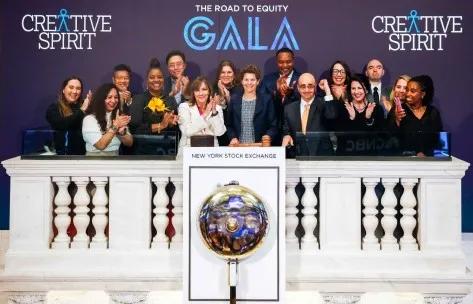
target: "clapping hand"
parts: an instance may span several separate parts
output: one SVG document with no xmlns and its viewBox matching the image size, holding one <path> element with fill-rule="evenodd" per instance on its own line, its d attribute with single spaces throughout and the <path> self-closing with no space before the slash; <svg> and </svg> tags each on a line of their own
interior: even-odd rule
<svg viewBox="0 0 473 304">
<path fill-rule="evenodd" d="M 367 108 L 365 114 L 366 119 L 370 119 L 373 113 L 374 109 L 376 105 L 375 103 L 370 102 L 369 104 L 368 102 Z"/>
<path fill-rule="evenodd" d="M 171 125 L 173 126 L 177 124 L 178 122 L 178 116 L 176 115 L 172 112 L 165 112 L 163 116 L 163 118 L 161 122 L 161 129 L 164 129 L 170 126 Z"/>
<path fill-rule="evenodd" d="M 282 97 L 283 95 L 283 97 L 287 95 L 289 91 L 289 87 L 287 84 L 287 76 L 283 75 L 277 81 L 277 90 Z"/>
<path fill-rule="evenodd" d="M 211 114 L 216 114 L 217 112 L 217 111 L 216 107 L 219 102 L 219 98 L 218 95 L 213 95 L 215 96 L 210 97 L 210 99 L 206 106 L 206 108 L 204 114 L 205 117 L 209 116 Z"/>
<path fill-rule="evenodd" d="M 130 102 L 131 98 L 131 92 L 127 90 L 124 90 L 119 92 L 120 98 L 121 101 L 124 102 L 128 104 Z"/>
<path fill-rule="evenodd" d="M 354 120 L 355 118 L 355 109 L 353 103 L 347 102 L 344 103 L 346 110 L 347 108 L 347 112 L 348 110 L 350 120 Z"/>
<path fill-rule="evenodd" d="M 182 76 L 180 77 L 181 87 L 181 91 L 184 92 L 185 92 L 190 82 L 189 78 L 186 76 Z"/>
<path fill-rule="evenodd" d="M 230 93 L 228 89 L 225 86 L 221 80 L 219 80 L 218 83 L 217 83 L 220 95 L 223 97 L 222 103 L 228 102 L 230 99 Z"/>
<path fill-rule="evenodd" d="M 85 112 L 89 106 L 92 98 L 92 92 L 93 91 L 89 90 L 80 108 L 81 108 L 82 111 Z"/>
<path fill-rule="evenodd" d="M 336 99 L 344 99 L 346 94 L 346 85 L 338 86 L 340 85 L 331 85 L 331 90 Z"/>
<path fill-rule="evenodd" d="M 123 129 L 127 127 L 131 119 L 131 117 L 132 116 L 119 114 L 113 121 L 112 123 L 119 131 L 123 131 Z"/>
<path fill-rule="evenodd" d="M 185 92 L 190 81 L 188 77 L 183 75 L 180 75 L 176 80 L 175 85 L 170 95 L 173 96 L 177 95 L 178 93 Z"/>
</svg>

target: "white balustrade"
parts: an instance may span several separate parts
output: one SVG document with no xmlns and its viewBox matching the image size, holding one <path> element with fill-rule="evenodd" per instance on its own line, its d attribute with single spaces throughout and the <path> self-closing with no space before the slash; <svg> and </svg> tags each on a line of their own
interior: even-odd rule
<svg viewBox="0 0 473 304">
<path fill-rule="evenodd" d="M 287 247 L 293 249 L 297 247 L 298 249 L 298 239 L 295 233 L 298 225 L 298 219 L 297 215 L 298 211 L 297 206 L 299 202 L 298 196 L 297 196 L 295 188 L 299 182 L 299 178 L 288 178 L 286 181 L 286 241 Z"/>
<path fill-rule="evenodd" d="M 70 210 L 69 206 L 71 202 L 71 196 L 69 195 L 68 188 L 70 181 L 70 177 L 53 177 L 53 182 L 55 182 L 58 187 L 58 191 L 54 200 L 56 207 L 54 211 L 56 215 L 54 219 L 54 223 L 57 229 L 57 234 L 52 244 L 52 249 L 64 249 L 69 248 L 70 238 L 67 233 L 67 230 L 71 222 L 71 218 L 69 214 Z"/>
<path fill-rule="evenodd" d="M 96 233 L 92 240 L 90 244 L 90 248 L 102 249 L 106 249 L 108 245 L 108 240 L 105 231 L 108 222 L 107 213 L 108 196 L 105 190 L 105 187 L 108 181 L 108 177 L 92 177 L 91 180 L 94 184 L 96 188 L 95 192 L 92 199 L 92 203 L 94 207 L 92 211 L 93 215 L 92 222 Z"/>
<path fill-rule="evenodd" d="M 153 239 L 152 244 L 152 248 L 167 249 L 169 245 L 169 240 L 166 234 L 166 229 L 169 223 L 168 210 L 167 206 L 169 202 L 169 198 L 166 192 L 165 188 L 168 182 L 168 178 L 163 178 L 153 178 L 153 182 L 156 184 L 157 190 L 155 195 L 153 201 L 155 207 L 153 211 L 155 215 L 153 221 L 154 227 L 156 230 L 156 234 Z"/>
<path fill-rule="evenodd" d="M 77 191 L 74 197 L 74 203 L 75 207 L 73 211 L 74 211 L 75 215 L 73 221 L 75 227 L 78 233 L 75 235 L 71 244 L 71 248 L 79 249 L 83 249 L 88 248 L 90 239 L 86 232 L 88 226 L 90 222 L 89 213 L 88 215 L 89 210 L 88 206 L 90 202 L 90 198 L 86 188 L 89 181 L 89 177 L 72 177 L 72 181 L 77 185 Z"/>
<path fill-rule="evenodd" d="M 413 231 L 417 225 L 416 220 L 414 217 L 416 213 L 415 208 L 417 202 L 413 192 L 413 188 L 419 180 L 411 178 L 401 178 L 401 183 L 404 189 L 404 191 L 401 197 L 400 202 L 402 208 L 399 212 L 402 214 L 402 218 L 400 220 L 400 224 L 403 230 L 404 234 L 400 240 L 400 246 L 401 250 L 406 251 L 417 251 L 418 249 L 417 241 L 413 236 Z"/>
<path fill-rule="evenodd" d="M 377 227 L 379 222 L 377 217 L 378 211 L 376 208 L 378 204 L 378 199 L 375 192 L 375 187 L 379 182 L 380 178 L 364 178 L 363 182 L 366 188 L 365 194 L 364 194 L 362 202 L 364 207 L 363 211 L 362 211 L 364 215 L 363 220 L 363 226 L 365 229 L 366 234 L 363 239 L 363 243 L 362 245 L 364 250 L 380 250 L 380 244 L 378 239 L 375 234 L 375 231 Z"/>
<path fill-rule="evenodd" d="M 385 191 L 381 199 L 382 209 L 383 218 L 381 220 L 381 224 L 385 234 L 384 235 L 381 240 L 381 246 L 382 250 L 390 251 L 399 250 L 399 246 L 397 240 L 394 236 L 394 231 L 397 225 L 397 221 L 395 217 L 396 213 L 395 208 L 397 204 L 397 199 L 394 193 L 394 188 L 400 179 L 397 178 L 382 178 L 382 182 L 385 189 Z"/>
<path fill-rule="evenodd" d="M 343 297 L 329 297 L 339 291 L 352 295 L 369 290 L 378 291 L 419 292 L 436 296 L 448 295 L 460 297 L 470 291 L 473 279 L 466 271 L 465 256 L 461 249 L 461 180 L 469 164 L 453 157 L 453 161 L 302 161 L 288 160 L 286 164 L 286 197 L 280 198 L 286 205 L 286 235 L 279 235 L 279 240 L 287 244 L 286 275 L 288 289 L 319 290 L 326 301 L 343 301 Z M 26 283 L 37 284 L 33 290 L 41 290 L 46 282 L 52 282 L 59 289 L 100 288 L 119 292 L 125 285 L 128 292 L 180 288 L 182 271 L 182 250 L 179 245 L 182 240 L 182 211 L 186 203 L 182 201 L 182 164 L 178 161 L 128 160 L 28 160 L 16 158 L 2 162 L 11 179 L 10 196 L 10 242 L 5 258 L 5 268 L 0 271 L 0 285 L 14 292 Z M 296 185 L 301 177 L 306 190 L 302 198 L 304 237 L 301 241 L 303 250 L 297 250 L 296 228 L 298 223 Z M 96 232 L 89 245 L 90 250 L 57 250 L 61 248 L 86 248 L 89 241 L 86 231 L 89 222 L 87 184 L 89 176 L 96 188 L 92 198 L 92 223 Z M 173 223 L 176 233 L 170 244 L 165 232 L 169 220 L 167 215 L 169 199 L 165 189 L 170 177 L 176 188 L 173 198 Z M 71 179 L 79 188 L 74 197 L 74 225 L 78 231 L 71 242 L 66 230 L 71 224 L 69 205 L 72 196 L 66 191 Z M 393 235 L 397 226 L 396 211 L 397 200 L 393 190 L 399 181 L 404 189 L 401 199 L 400 224 L 404 234 L 399 241 Z M 380 178 L 385 188 L 381 201 L 383 218 L 379 224 L 377 208 L 378 202 L 374 189 Z M 386 235 L 379 241 L 374 233 L 380 224 Z M 151 232 L 153 225 L 158 233 L 152 240 Z M 152 196 L 152 183 L 157 187 L 156 196 Z M 58 233 L 54 238 L 52 225 L 58 228 Z M 104 234 L 107 224 L 110 224 L 108 237 Z M 312 191 L 318 182 L 318 196 Z M 318 227 L 319 239 L 312 232 Z M 54 193 L 53 184 L 58 185 L 58 193 Z M 367 190 L 362 198 L 362 183 Z M 367 231 L 362 237 L 362 227 Z M 412 193 L 417 185 L 417 194 Z"/>
<path fill-rule="evenodd" d="M 318 179 L 314 178 L 303 178 L 302 182 L 305 188 L 305 191 L 302 197 L 301 202 L 303 206 L 302 212 L 303 216 L 301 220 L 301 223 L 304 229 L 305 233 L 301 240 L 301 249 L 308 250 L 313 250 L 318 249 L 318 241 L 315 235 L 314 236 L 314 231 L 317 226 L 317 220 L 316 216 L 317 212 L 316 207 L 318 202 L 316 196 L 314 192 L 314 187 L 316 186 Z"/>
<path fill-rule="evenodd" d="M 172 219 L 172 223 L 175 230 L 175 234 L 172 239 L 171 246 L 174 247 L 179 246 L 177 247 L 182 248 L 183 234 L 183 184 L 182 179 L 178 178 L 174 178 L 172 181 L 175 187 L 175 191 L 172 200 L 173 209 L 172 211 L 174 215 Z"/>
</svg>

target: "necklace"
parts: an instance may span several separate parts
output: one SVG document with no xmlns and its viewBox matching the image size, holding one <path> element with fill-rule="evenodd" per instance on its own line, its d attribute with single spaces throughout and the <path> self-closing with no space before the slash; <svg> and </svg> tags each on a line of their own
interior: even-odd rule
<svg viewBox="0 0 473 304">
<path fill-rule="evenodd" d="M 355 103 L 353 103 L 355 108 L 359 113 L 363 112 L 366 107 L 367 104 L 364 101 L 361 107 L 359 104 Z"/>
</svg>

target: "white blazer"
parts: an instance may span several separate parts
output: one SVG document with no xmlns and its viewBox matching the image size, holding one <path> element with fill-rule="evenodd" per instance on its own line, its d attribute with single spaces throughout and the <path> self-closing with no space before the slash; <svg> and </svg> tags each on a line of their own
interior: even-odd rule
<svg viewBox="0 0 473 304">
<path fill-rule="evenodd" d="M 218 147 L 218 141 L 216 137 L 224 134 L 226 130 L 224 123 L 222 108 L 217 104 L 216 108 L 218 115 L 212 116 L 211 113 L 204 117 L 200 115 L 197 105 L 190 106 L 188 102 L 184 102 L 179 105 L 178 111 L 179 121 L 179 125 L 182 135 L 179 144 L 179 151 L 182 151 L 182 147 L 190 146 L 190 137 L 194 135 L 214 135 L 214 145 Z"/>
</svg>

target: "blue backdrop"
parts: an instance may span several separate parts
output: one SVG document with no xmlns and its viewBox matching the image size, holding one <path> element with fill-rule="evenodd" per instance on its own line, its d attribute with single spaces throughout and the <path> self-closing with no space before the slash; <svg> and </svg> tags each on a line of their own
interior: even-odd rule
<svg viewBox="0 0 473 304">
<path fill-rule="evenodd" d="M 188 72 L 193 77 L 203 74 L 214 80 L 216 64 L 222 59 L 230 59 L 240 67 L 249 63 L 256 63 L 267 73 L 275 71 L 274 50 L 282 46 L 288 46 L 296 50 L 296 67 L 301 71 L 309 71 L 320 76 L 336 58 L 345 60 L 354 71 L 361 71 L 368 59 L 375 57 L 384 63 L 386 71 L 384 82 L 389 83 L 399 74 L 430 74 L 436 83 L 435 106 L 440 109 L 446 130 L 452 133 L 453 155 L 469 162 L 473 161 L 472 145 L 473 109 L 470 105 L 471 86 L 473 82 L 472 33 L 473 4 L 468 0 L 442 1 L 414 0 L 406 2 L 356 1 L 252 1 L 250 6 L 247 1 L 157 1 L 153 0 L 131 1 L 62 1 L 46 0 L 41 2 L 29 1 L 0 1 L 0 124 L 3 140 L 0 161 L 20 154 L 22 129 L 47 125 L 44 116 L 47 106 L 55 101 L 59 85 L 66 76 L 73 74 L 81 76 L 87 90 L 111 79 L 111 68 L 118 63 L 128 63 L 133 69 L 133 87 L 135 91 L 143 90 L 143 77 L 150 58 L 157 57 L 163 62 L 167 51 L 180 48 L 188 57 Z M 462 182 L 463 231 L 473 231 L 473 174 L 469 170 Z M 3 169 L 0 175 L 0 229 L 8 229 L 9 180 Z"/>
</svg>

